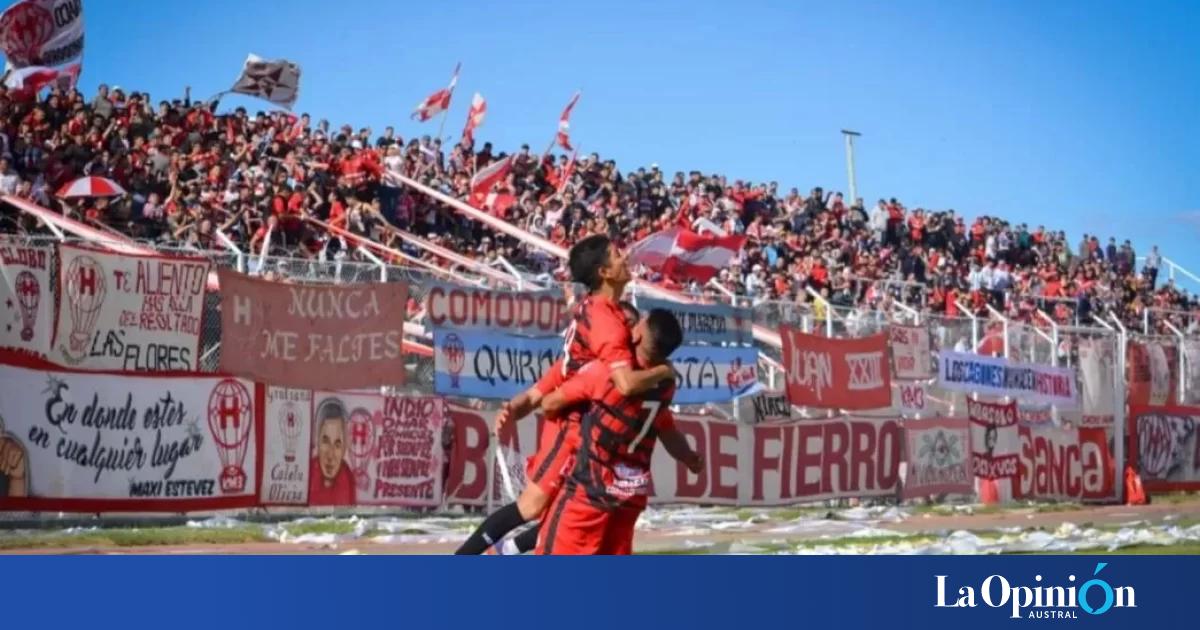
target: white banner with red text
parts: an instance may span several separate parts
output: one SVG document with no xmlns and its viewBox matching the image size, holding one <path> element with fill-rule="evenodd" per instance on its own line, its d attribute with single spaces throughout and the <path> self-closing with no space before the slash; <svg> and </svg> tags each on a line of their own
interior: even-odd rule
<svg viewBox="0 0 1200 630">
<path fill-rule="evenodd" d="M 208 259 L 111 253 L 104 250 L 61 244 L 59 266 L 59 306 L 51 359 L 68 366 L 84 369 L 136 372 L 163 371 L 192 371 L 197 370 L 199 337 L 210 263 Z"/>
<path fill-rule="evenodd" d="M 53 321 L 54 294 L 49 271 L 53 253 L 52 246 L 26 244 L 15 239 L 0 237 L 0 347 L 21 350 L 43 357 L 49 352 Z"/>
</svg>

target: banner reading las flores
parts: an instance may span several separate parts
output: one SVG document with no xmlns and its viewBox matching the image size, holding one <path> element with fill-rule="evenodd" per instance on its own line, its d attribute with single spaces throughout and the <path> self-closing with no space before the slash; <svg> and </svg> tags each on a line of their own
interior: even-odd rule
<svg viewBox="0 0 1200 630">
<path fill-rule="evenodd" d="M 69 366 L 86 369 L 128 371 L 193 371 L 197 369 L 199 338 L 210 263 L 208 259 L 111 253 L 104 250 L 61 244 L 59 248 L 59 309 L 51 359 Z"/>
<path fill-rule="evenodd" d="M 53 319 L 54 293 L 50 283 L 49 266 L 53 251 L 52 245 L 27 245 L 12 239 L 0 237 L 0 347 L 18 349 L 42 356 L 47 355 L 50 349 L 50 338 L 53 331 Z"/>
<path fill-rule="evenodd" d="M 807 334 L 785 325 L 781 330 L 788 397 L 795 406 L 858 410 L 889 407 L 891 403 L 891 377 L 887 351 L 887 335 L 882 334 L 854 339 L 836 339 Z"/>
<path fill-rule="evenodd" d="M 0 378 L 5 392 L 0 401 L 0 503 L 11 509 L 82 511 L 137 510 L 174 511 L 252 506 L 256 500 L 257 412 L 253 382 L 213 376 L 139 376 L 36 369 L 0 364 Z"/>
<path fill-rule="evenodd" d="M 218 272 L 221 289 L 222 337 L 220 364 L 222 371 L 275 385 L 309 389 L 348 389 L 404 384 L 405 372 L 401 349 L 407 300 L 407 284 L 401 283 L 326 285 L 273 282 L 222 269 Z"/>
<path fill-rule="evenodd" d="M 1001 358 L 954 352 L 939 352 L 938 357 L 938 386 L 944 389 L 969 393 L 974 392 L 998 397 L 1009 396 L 1030 403 L 1053 404 L 1065 409 L 1076 409 L 1079 405 L 1079 392 L 1074 369 L 1014 362 Z"/>
</svg>

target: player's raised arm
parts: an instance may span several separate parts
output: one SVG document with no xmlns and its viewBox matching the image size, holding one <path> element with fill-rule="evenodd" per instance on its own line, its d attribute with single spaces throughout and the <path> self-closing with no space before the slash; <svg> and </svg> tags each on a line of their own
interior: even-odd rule
<svg viewBox="0 0 1200 630">
<path fill-rule="evenodd" d="M 559 359 L 546 370 L 541 378 L 534 386 L 519 394 L 503 404 L 495 419 L 495 430 L 498 432 L 510 422 L 520 421 L 538 408 L 544 396 L 561 386 L 565 379 L 563 375 L 563 360 Z"/>
<path fill-rule="evenodd" d="M 541 410 L 547 414 L 557 414 L 566 408 L 578 403 L 587 401 L 593 397 L 598 385 L 607 381 L 611 372 L 603 362 L 593 361 L 579 370 L 577 374 L 566 381 L 556 390 L 541 398 Z"/>
</svg>

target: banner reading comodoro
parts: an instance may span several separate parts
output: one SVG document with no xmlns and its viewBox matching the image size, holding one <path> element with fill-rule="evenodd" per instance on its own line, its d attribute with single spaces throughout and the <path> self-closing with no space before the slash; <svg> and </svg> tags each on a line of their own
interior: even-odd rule
<svg viewBox="0 0 1200 630">
<path fill-rule="evenodd" d="M 311 389 L 348 389 L 404 384 L 405 374 L 401 346 L 408 285 L 401 283 L 326 285 L 273 282 L 222 269 L 218 271 L 221 290 L 222 336 L 221 371 L 275 385 Z"/>
<path fill-rule="evenodd" d="M 705 456 L 706 467 L 700 475 L 693 474 L 658 447 L 652 457 L 653 501 L 661 503 L 684 503 L 762 506 L 783 505 L 830 498 L 895 496 L 899 489 L 899 465 L 903 448 L 903 431 L 897 419 L 843 418 L 816 421 L 810 420 L 750 425 L 695 416 L 676 416 L 676 427 L 687 437 L 692 447 Z M 495 413 L 455 408 L 452 414 L 454 425 L 454 450 L 447 485 L 449 502 L 479 505 L 486 499 L 488 434 Z M 525 457 L 533 453 L 537 443 L 536 420 L 523 420 L 508 446 Z"/>
<path fill-rule="evenodd" d="M 42 356 L 47 355 L 50 349 L 50 338 L 53 331 L 53 320 L 54 292 L 50 283 L 49 267 L 54 248 L 47 245 L 27 244 L 0 236 L 0 347 L 18 349 Z"/>
<path fill-rule="evenodd" d="M 244 380 L 202 375 L 172 376 L 140 376 L 25 367 L 2 363 L 0 373 L 0 503 L 3 508 L 45 511 L 182 511 L 244 507 L 256 504 L 258 426 L 254 384 Z"/>
<path fill-rule="evenodd" d="M 495 291 L 483 288 L 439 283 L 430 286 L 426 300 L 426 314 L 432 326 L 460 329 L 485 329 L 491 332 L 532 336 L 549 336 L 560 335 L 569 323 L 570 312 L 562 292 L 554 290 L 518 292 Z"/>
<path fill-rule="evenodd" d="M 1074 369 L 1014 362 L 1001 358 L 954 352 L 940 352 L 938 358 L 938 384 L 941 388 L 956 391 L 1017 398 L 1028 403 L 1053 404 L 1065 409 L 1078 409 L 1080 397 Z"/>
<path fill-rule="evenodd" d="M 887 335 L 883 334 L 860 338 L 837 339 L 808 334 L 784 325 L 781 330 L 788 397 L 795 406 L 858 410 L 889 407 L 891 403 L 891 378 L 887 350 Z"/>
<path fill-rule="evenodd" d="M 51 359 L 71 367 L 96 370 L 145 371 L 193 371 L 197 369 L 199 338 L 210 263 L 203 258 L 127 254 L 61 243 L 59 266 L 59 306 Z"/>
</svg>

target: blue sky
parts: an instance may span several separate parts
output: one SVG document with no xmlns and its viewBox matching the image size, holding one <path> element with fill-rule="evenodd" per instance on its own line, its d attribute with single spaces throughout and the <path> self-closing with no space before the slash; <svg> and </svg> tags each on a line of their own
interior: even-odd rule
<svg viewBox="0 0 1200 630">
<path fill-rule="evenodd" d="M 488 119 L 477 137 L 510 149 L 527 142 L 539 151 L 551 140 L 559 112 L 576 88 L 584 91 L 572 122 L 575 142 L 628 168 L 657 162 L 667 171 L 698 169 L 756 181 L 777 179 L 783 187 L 847 189 L 841 127 L 862 131 L 857 153 L 859 194 L 869 201 L 895 195 L 910 207 L 953 208 L 968 215 L 991 214 L 1067 231 L 1073 246 L 1082 232 L 1132 239 L 1140 254 L 1157 242 L 1165 254 L 1200 274 L 1200 74 L 1200 2 L 751 2 L 415 2 L 216 0 L 185 2 L 88 0 L 85 4 L 88 38 L 82 85 L 89 95 L 100 81 L 149 92 L 156 99 L 178 95 L 190 84 L 194 95 L 208 96 L 230 86 L 248 52 L 298 61 L 304 73 L 298 111 L 379 131 L 391 123 L 403 137 L 436 132 L 436 123 L 417 124 L 408 118 L 414 104 L 446 82 L 456 61 L 464 65 L 445 133 L 458 138 L 473 91 L 489 99 Z M 266 108 L 239 97 L 224 104 Z"/>
</svg>

